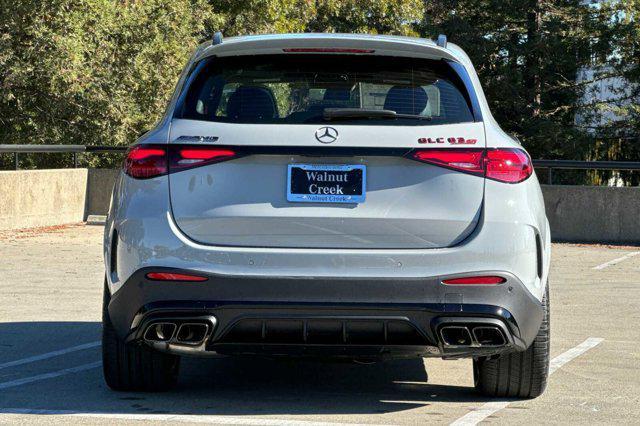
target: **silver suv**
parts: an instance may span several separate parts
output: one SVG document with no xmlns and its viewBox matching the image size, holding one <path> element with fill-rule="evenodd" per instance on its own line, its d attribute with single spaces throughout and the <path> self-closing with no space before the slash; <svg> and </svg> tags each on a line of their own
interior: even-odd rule
<svg viewBox="0 0 640 426">
<path fill-rule="evenodd" d="M 115 390 L 162 390 L 176 383 L 180 356 L 254 355 L 336 357 L 370 361 L 398 357 L 473 358 L 476 388 L 486 395 L 529 398 L 542 394 L 547 381 L 549 357 L 549 303 L 547 283 L 550 257 L 550 236 L 541 191 L 528 154 L 494 121 L 468 55 L 441 36 L 437 41 L 403 37 L 331 34 L 302 34 L 237 37 L 224 40 L 218 33 L 213 41 L 200 46 L 188 63 L 162 120 L 131 147 L 114 190 L 104 238 L 105 278 L 103 325 L 103 361 L 106 383 Z"/>
</svg>

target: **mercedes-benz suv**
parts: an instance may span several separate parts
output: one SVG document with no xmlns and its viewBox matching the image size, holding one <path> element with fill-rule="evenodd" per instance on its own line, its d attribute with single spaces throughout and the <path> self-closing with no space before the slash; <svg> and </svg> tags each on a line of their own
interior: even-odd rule
<svg viewBox="0 0 640 426">
<path fill-rule="evenodd" d="M 490 396 L 535 397 L 545 389 L 549 359 L 549 302 L 547 282 L 550 258 L 550 235 L 541 191 L 528 153 L 494 121 L 468 55 L 441 36 L 437 41 L 404 37 L 330 34 L 263 35 L 224 39 L 219 34 L 196 50 L 184 71 L 162 120 L 130 148 L 114 189 L 104 237 L 105 277 L 103 324 L 103 364 L 106 383 L 115 390 L 162 390 L 175 383 L 181 356 L 253 355 L 338 358 L 373 361 L 397 357 L 473 358 L 476 389 Z"/>
</svg>

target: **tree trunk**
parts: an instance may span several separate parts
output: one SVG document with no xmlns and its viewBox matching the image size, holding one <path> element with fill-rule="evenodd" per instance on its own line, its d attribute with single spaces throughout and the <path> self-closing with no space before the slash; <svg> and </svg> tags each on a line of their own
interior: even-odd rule
<svg viewBox="0 0 640 426">
<path fill-rule="evenodd" d="M 525 75 L 527 75 L 526 84 L 528 91 L 532 114 L 533 117 L 539 117 L 541 112 L 541 105 L 542 83 L 541 79 L 542 69 L 541 57 L 542 53 L 541 35 L 542 13 L 541 6 L 542 0 L 529 0 L 527 10 L 527 39 L 526 68 Z"/>
</svg>

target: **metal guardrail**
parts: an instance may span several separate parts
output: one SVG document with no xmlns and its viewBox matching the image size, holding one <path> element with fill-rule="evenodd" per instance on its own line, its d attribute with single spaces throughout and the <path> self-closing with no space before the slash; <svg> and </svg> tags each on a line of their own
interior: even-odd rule
<svg viewBox="0 0 640 426">
<path fill-rule="evenodd" d="M 559 169 L 590 170 L 610 170 L 629 171 L 640 170 L 640 162 L 614 161 L 589 161 L 567 160 L 544 160 L 533 160 L 533 164 L 535 168 L 543 169 L 547 169 L 547 184 L 553 184 L 553 170 Z"/>
<path fill-rule="evenodd" d="M 24 153 L 73 153 L 73 157 L 74 167 L 78 168 L 78 154 L 87 153 L 102 153 L 125 152 L 128 147 L 77 145 L 34 145 L 0 144 L 0 153 L 14 153 L 15 170 L 19 170 L 19 154 Z M 533 160 L 534 167 L 540 169 L 547 169 L 547 183 L 552 185 L 553 179 L 553 171 L 561 169 L 588 170 L 622 170 L 627 171 L 640 170 L 640 162 L 612 161 L 588 161 L 566 160 L 548 160 L 540 159 L 538 160 Z"/>
<path fill-rule="evenodd" d="M 19 153 L 73 153 L 73 160 L 74 168 L 78 168 L 78 154 L 85 153 L 125 152 L 128 147 L 102 146 L 72 145 L 38 145 L 34 144 L 30 145 L 16 144 L 0 144 L 0 153 L 14 153 L 14 164 L 15 170 L 19 170 Z"/>
</svg>

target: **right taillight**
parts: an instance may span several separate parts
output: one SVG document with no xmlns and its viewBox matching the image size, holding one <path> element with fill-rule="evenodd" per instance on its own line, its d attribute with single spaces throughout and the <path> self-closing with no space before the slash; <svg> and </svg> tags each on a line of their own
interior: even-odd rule
<svg viewBox="0 0 640 426">
<path fill-rule="evenodd" d="M 516 183 L 524 181 L 533 173 L 533 169 L 531 161 L 527 153 L 520 149 L 507 149 L 502 148 L 498 149 L 490 149 L 486 151 L 485 158 L 485 175 L 487 178 L 502 182 L 511 183 Z"/>
<path fill-rule="evenodd" d="M 421 149 L 413 152 L 413 158 L 418 161 L 460 171 L 477 175 L 484 175 L 483 161 L 485 149 Z"/>
<path fill-rule="evenodd" d="M 475 148 L 468 148 L 448 149 L 420 149 L 412 151 L 411 156 L 414 160 L 471 174 L 506 183 L 517 183 L 526 180 L 533 172 L 532 164 L 528 155 L 524 150 L 513 148 L 481 149 Z"/>
<path fill-rule="evenodd" d="M 237 151 L 227 147 L 190 145 L 163 145 L 141 144 L 133 147 L 128 151 L 124 164 L 124 172 L 132 177 L 139 179 L 151 178 L 163 175 L 223 161 L 239 157 Z"/>
</svg>

